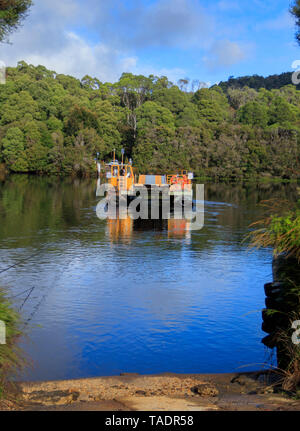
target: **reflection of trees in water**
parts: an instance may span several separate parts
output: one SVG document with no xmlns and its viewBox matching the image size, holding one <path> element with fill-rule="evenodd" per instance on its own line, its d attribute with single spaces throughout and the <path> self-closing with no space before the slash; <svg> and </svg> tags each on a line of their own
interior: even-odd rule
<svg viewBox="0 0 300 431">
<path fill-rule="evenodd" d="M 96 182 L 92 180 L 88 180 L 67 178 L 63 179 L 22 175 L 8 177 L 5 183 L 0 183 L 0 239 L 6 240 L 6 247 L 14 248 L 31 246 L 35 249 L 40 248 L 40 244 L 53 244 L 60 239 L 90 243 L 104 238 L 106 222 L 97 219 L 94 208 L 100 199 L 95 196 Z M 205 227 L 199 234 L 194 236 L 193 241 L 198 247 L 200 243 L 208 247 L 212 246 L 214 240 L 218 241 L 230 236 L 234 233 L 236 241 L 241 241 L 250 223 L 259 218 L 262 210 L 257 206 L 261 201 L 276 197 L 280 199 L 288 199 L 295 200 L 297 196 L 297 184 L 210 184 L 205 184 L 205 199 L 213 204 L 207 202 Z M 132 223 L 111 224 L 110 229 L 115 239 L 123 233 L 123 238 L 132 231 L 137 232 L 146 230 L 161 232 L 174 230 L 167 220 L 137 220 Z M 178 226 L 178 231 L 183 230 L 183 226 Z M 222 202 L 230 205 L 221 205 Z M 89 211 L 83 211 L 87 207 Z"/>
<path fill-rule="evenodd" d="M 27 308 L 27 301 L 32 313 L 36 312 L 50 291 L 49 284 L 55 286 L 64 269 L 72 260 L 72 255 L 65 252 L 68 243 L 72 245 L 92 242 L 104 236 L 103 230 L 90 228 L 94 221 L 93 217 L 82 218 L 82 209 L 97 203 L 94 196 L 95 188 L 93 182 L 77 180 L 41 177 L 22 175 L 15 175 L 7 178 L 5 182 L 0 183 L 0 240 L 3 245 L 0 255 L 1 263 L 0 269 L 4 269 L 16 264 L 17 266 L 5 274 L 7 286 L 14 286 L 12 295 L 17 307 Z M 16 287 L 14 281 L 17 272 L 24 271 L 24 280 L 26 280 L 26 268 L 30 270 L 32 263 L 36 272 L 40 269 L 38 277 L 31 285 Z M 47 270 L 49 260 L 55 267 L 55 261 L 59 260 L 61 270 L 56 266 L 55 272 Z M 47 274 L 46 289 L 43 285 L 43 273 Z M 49 274 L 54 279 L 49 281 Z"/>
<path fill-rule="evenodd" d="M 252 183 L 234 184 L 218 183 L 209 183 L 205 185 L 205 199 L 210 201 L 227 202 L 238 205 L 256 206 L 260 201 L 278 197 L 282 199 L 283 198 L 293 200 L 298 197 L 297 187 L 297 183 Z"/>
<path fill-rule="evenodd" d="M 217 219 L 218 224 L 234 231 L 238 236 L 241 232 L 240 238 L 242 241 L 243 231 L 252 223 L 262 216 L 264 209 L 259 205 L 262 201 L 276 198 L 289 200 L 293 202 L 298 199 L 297 184 L 273 184 L 269 183 L 267 184 L 246 184 L 242 185 L 230 184 L 208 184 L 205 188 L 205 198 L 207 201 L 228 203 L 233 206 L 225 206 L 221 211 L 215 210 L 218 212 Z"/>
<path fill-rule="evenodd" d="M 68 235 L 68 229 L 90 224 L 95 220 L 91 219 L 82 219 L 82 209 L 97 203 L 94 195 L 95 189 L 95 185 L 90 181 L 73 180 L 70 178 L 62 180 L 58 178 L 50 178 L 21 175 L 9 177 L 6 182 L 0 185 L 0 239 L 14 238 L 12 247 L 35 245 L 41 241 L 52 240 L 63 235 Z M 76 231 L 69 233 L 76 238 Z M 39 237 L 42 231 L 42 238 Z"/>
</svg>

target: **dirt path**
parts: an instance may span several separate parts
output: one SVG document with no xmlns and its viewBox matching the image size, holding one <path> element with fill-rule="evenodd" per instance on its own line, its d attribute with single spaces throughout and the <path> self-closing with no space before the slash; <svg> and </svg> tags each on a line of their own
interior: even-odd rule
<svg viewBox="0 0 300 431">
<path fill-rule="evenodd" d="M 7 409 L 61 411 L 158 411 L 249 411 L 300 410 L 300 402 L 276 392 L 273 375 L 260 373 L 245 373 L 241 374 L 195 375 L 185 375 L 169 374 L 146 376 L 130 374 L 113 377 L 46 382 L 20 383 L 19 386 L 21 393 L 17 407 L 10 405 Z M 5 409 L 4 404 L 1 409 Z"/>
</svg>

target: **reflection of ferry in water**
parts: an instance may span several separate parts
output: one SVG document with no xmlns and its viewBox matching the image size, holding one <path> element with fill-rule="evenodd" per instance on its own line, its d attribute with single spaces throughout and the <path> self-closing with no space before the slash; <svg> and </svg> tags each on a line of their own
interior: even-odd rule
<svg viewBox="0 0 300 431">
<path fill-rule="evenodd" d="M 159 235 L 163 232 L 167 232 L 169 239 L 183 238 L 190 239 L 191 235 L 190 228 L 190 221 L 186 219 L 179 219 L 171 218 L 167 220 L 162 219 L 156 220 L 133 220 L 129 215 L 125 218 L 121 218 L 113 219 L 107 218 L 106 223 L 107 223 L 106 232 L 109 238 L 113 242 L 120 241 L 130 243 L 134 232 L 143 232 L 150 230 L 158 233 Z"/>
<path fill-rule="evenodd" d="M 115 188 L 117 197 L 126 197 L 130 200 L 136 198 L 138 192 L 142 192 L 146 188 L 148 192 L 147 197 L 150 197 L 150 189 L 151 191 L 151 197 L 156 196 L 161 199 L 182 200 L 184 196 L 184 200 L 192 200 L 193 194 L 192 187 L 193 173 L 185 171 L 176 174 L 154 175 L 136 174 L 130 159 L 129 163 L 124 163 L 123 158 L 124 151 L 122 153 L 122 163 L 115 159 L 115 154 L 112 162 L 104 165 L 106 178 L 107 182 Z"/>
</svg>

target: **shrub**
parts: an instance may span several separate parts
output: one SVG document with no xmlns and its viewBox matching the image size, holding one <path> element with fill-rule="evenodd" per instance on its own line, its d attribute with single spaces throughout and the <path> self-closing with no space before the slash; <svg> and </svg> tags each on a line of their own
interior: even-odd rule
<svg viewBox="0 0 300 431">
<path fill-rule="evenodd" d="M 6 327 L 6 344 L 0 345 L 0 395 L 2 397 L 5 390 L 8 377 L 18 372 L 18 371 L 24 364 L 24 359 L 19 348 L 16 344 L 16 340 L 21 334 L 19 326 L 20 326 L 20 318 L 17 312 L 13 308 L 10 302 L 8 301 L 3 292 L 0 291 L 0 320 L 4 322 Z"/>
</svg>

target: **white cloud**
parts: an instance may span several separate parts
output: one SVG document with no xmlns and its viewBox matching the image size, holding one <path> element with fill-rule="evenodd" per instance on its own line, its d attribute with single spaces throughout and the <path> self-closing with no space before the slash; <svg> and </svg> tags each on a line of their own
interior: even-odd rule
<svg viewBox="0 0 300 431">
<path fill-rule="evenodd" d="M 212 71 L 216 70 L 222 67 L 229 67 L 245 59 L 246 57 L 246 47 L 242 48 L 238 43 L 227 40 L 221 40 L 214 43 L 209 51 L 207 56 L 203 58 L 206 67 Z"/>
<path fill-rule="evenodd" d="M 137 53 L 145 47 L 157 46 L 162 47 L 178 46 L 185 47 L 198 43 L 202 40 L 201 35 L 208 33 L 211 23 L 195 0 L 159 0 L 147 7 L 137 0 L 133 0 L 133 6 L 130 10 L 116 0 L 109 2 L 102 0 L 88 0 L 83 3 L 76 0 L 44 0 L 36 2 L 22 28 L 10 38 L 13 45 L 0 45 L 0 59 L 10 66 L 15 66 L 18 61 L 22 60 L 35 65 L 41 64 L 52 70 L 62 73 L 73 75 L 80 78 L 86 74 L 96 76 L 103 81 L 114 81 L 118 79 L 122 72 L 128 72 L 159 75 L 164 74 L 175 81 L 187 73 L 179 67 L 167 69 L 147 64 L 140 64 Z"/>
<path fill-rule="evenodd" d="M 122 72 L 130 69 L 137 62 L 132 57 L 121 52 L 105 43 L 89 41 L 87 37 L 83 36 L 70 29 L 79 25 L 80 17 L 87 17 L 82 8 L 76 0 L 44 0 L 36 3 L 22 28 L 11 37 L 11 45 L 0 45 L 0 58 L 9 66 L 15 66 L 18 61 L 23 60 L 31 64 L 37 65 L 41 64 L 52 70 L 62 73 L 69 74 L 80 78 L 87 74 L 95 76 L 104 81 L 112 81 L 117 80 Z"/>
<path fill-rule="evenodd" d="M 72 32 L 65 32 L 63 36 L 63 42 L 58 50 L 49 51 L 28 52 L 21 57 L 17 49 L 14 55 L 4 55 L 5 62 L 9 65 L 15 65 L 21 59 L 30 64 L 38 65 L 40 64 L 46 66 L 48 69 L 57 71 L 59 73 L 69 74 L 81 78 L 87 74 L 98 77 L 100 80 L 112 82 L 118 79 L 123 71 L 128 71 L 136 67 L 137 59 L 130 57 L 124 57 L 116 50 L 104 44 L 100 43 L 94 45 L 87 42 L 82 38 Z M 8 46 L 7 51 L 10 51 Z"/>
<path fill-rule="evenodd" d="M 178 47 L 185 48 L 189 47 L 202 46 L 206 44 L 207 39 L 214 30 L 214 19 L 206 13 L 196 0 L 159 0 L 147 6 L 140 6 L 133 9 L 124 11 L 120 14 L 119 19 L 121 26 L 119 30 L 125 44 L 136 47 Z"/>
<path fill-rule="evenodd" d="M 103 81 L 114 81 L 118 79 L 122 72 L 165 74 L 175 80 L 184 75 L 185 71 L 177 67 L 168 69 L 154 67 L 149 64 L 140 64 L 137 53 L 145 47 L 154 46 L 161 46 L 166 47 L 194 43 L 207 28 L 207 23 L 202 12 L 194 0 L 159 0 L 148 7 L 144 6 L 140 8 L 139 0 L 133 0 L 134 8 L 126 9 L 116 0 L 109 2 L 102 0 L 88 0 L 83 3 L 76 0 L 44 0 L 36 2 L 22 28 L 11 37 L 12 45 L 0 45 L 0 59 L 10 66 L 15 66 L 18 61 L 22 60 L 35 65 L 41 64 L 60 73 L 70 74 L 80 78 L 86 74 L 96 76 Z"/>
<path fill-rule="evenodd" d="M 214 42 L 216 35 L 214 20 L 199 5 L 198 0 L 158 0 L 150 2 L 141 2 L 141 0 L 131 0 L 130 5 L 120 0 L 87 0 L 83 2 L 78 0 L 36 0 L 24 25 L 11 39 L 12 45 L 0 45 L 0 60 L 11 66 L 15 66 L 18 61 L 22 60 L 35 65 L 41 64 L 60 73 L 70 74 L 79 78 L 87 74 L 98 77 L 102 81 L 114 82 L 124 72 L 148 75 L 165 75 L 174 82 L 189 74 L 181 65 L 182 59 L 176 65 L 176 54 L 172 53 L 175 66 L 167 68 L 156 66 L 154 60 L 140 61 L 141 54 L 146 49 L 162 49 L 190 50 L 191 56 L 198 57 L 203 50 L 208 53 L 205 60 L 206 66 L 212 69 L 222 66 L 231 66 L 244 58 L 244 52 L 238 44 L 229 40 Z M 221 0 L 222 8 L 234 7 L 234 0 Z M 162 51 L 156 51 L 160 56 Z"/>
<path fill-rule="evenodd" d="M 59 50 L 51 53 L 47 52 L 29 53 L 20 57 L 18 51 L 13 55 L 4 56 L 5 64 L 13 66 L 21 59 L 25 61 L 29 64 L 38 65 L 44 65 L 49 69 L 57 72 L 71 75 L 80 78 L 87 74 L 97 77 L 103 82 L 113 82 L 117 81 L 123 72 L 131 72 L 135 74 L 139 74 L 148 75 L 153 74 L 159 76 L 165 75 L 174 82 L 186 75 L 186 71 L 179 68 L 170 69 L 154 67 L 150 65 L 141 65 L 137 57 L 123 56 L 121 52 L 104 44 L 100 43 L 94 45 L 88 43 L 82 38 L 72 32 L 66 32 L 63 37 L 64 42 Z M 6 46 L 8 52 L 11 46 Z"/>
</svg>

